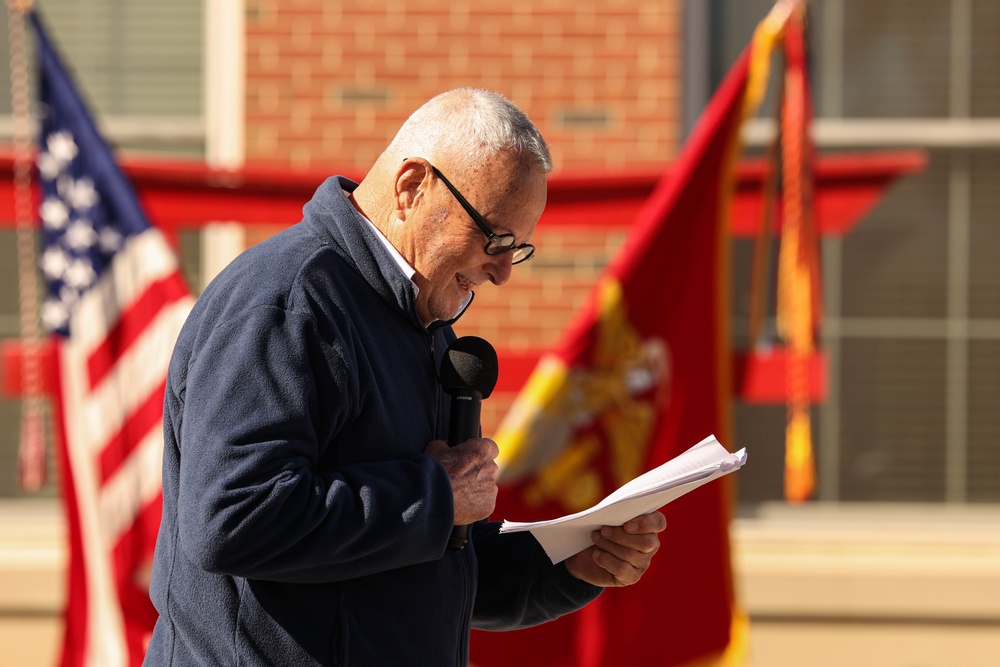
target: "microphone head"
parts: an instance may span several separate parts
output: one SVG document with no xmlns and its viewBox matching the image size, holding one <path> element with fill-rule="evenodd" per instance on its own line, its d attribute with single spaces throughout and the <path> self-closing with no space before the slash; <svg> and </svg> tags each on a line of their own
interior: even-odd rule
<svg viewBox="0 0 1000 667">
<path fill-rule="evenodd" d="M 447 349 L 442 360 L 440 370 L 440 381 L 445 391 L 450 394 L 472 390 L 481 394 L 482 398 L 486 398 L 492 393 L 498 378 L 498 364 L 496 352 L 492 345 L 484 339 L 473 336 L 465 336 L 456 339 Z"/>
</svg>

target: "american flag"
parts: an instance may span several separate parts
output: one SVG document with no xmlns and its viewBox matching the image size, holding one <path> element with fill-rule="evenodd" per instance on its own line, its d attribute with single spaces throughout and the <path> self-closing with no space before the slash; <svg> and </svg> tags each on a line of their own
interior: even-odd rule
<svg viewBox="0 0 1000 667">
<path fill-rule="evenodd" d="M 150 224 L 129 181 L 123 175 L 47 37 L 37 13 L 29 15 L 36 34 L 40 73 L 39 98 L 40 131 L 37 161 L 43 241 L 39 261 L 47 289 L 42 311 L 42 322 L 56 338 L 59 385 L 57 393 L 62 491 L 68 524 L 69 562 L 65 637 L 61 664 L 65 667 L 112 667 L 140 664 L 156 617 L 148 595 L 149 572 L 161 510 L 162 407 L 167 367 L 176 336 L 193 303 L 173 253 L 163 236 Z"/>
</svg>

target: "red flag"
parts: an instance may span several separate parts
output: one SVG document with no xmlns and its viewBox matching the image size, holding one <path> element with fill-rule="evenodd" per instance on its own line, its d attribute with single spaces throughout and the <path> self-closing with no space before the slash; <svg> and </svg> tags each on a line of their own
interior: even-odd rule
<svg viewBox="0 0 1000 667">
<path fill-rule="evenodd" d="M 587 304 L 556 349 L 544 356 L 495 437 L 501 447 L 502 489 L 495 518 L 519 521 L 551 518 L 590 507 L 626 481 L 674 457 L 712 433 L 733 450 L 729 413 L 730 395 L 729 265 L 727 216 L 743 114 L 760 100 L 767 60 L 787 16 L 787 7 L 781 6 L 761 25 L 750 48 L 735 64 L 707 108 L 669 175 L 658 185 L 634 223 L 622 249 L 596 285 Z M 725 478 L 686 495 L 664 508 L 669 523 L 653 565 L 636 586 L 605 591 L 596 601 L 579 612 L 540 627 L 504 635 L 475 633 L 471 656 L 476 666 L 610 667 L 632 665 L 718 664 L 741 651 L 743 622 L 734 602 L 728 539 L 730 492 Z"/>
<path fill-rule="evenodd" d="M 114 667 L 140 664 L 157 615 L 148 596 L 149 574 L 161 510 L 162 408 L 167 367 L 173 344 L 193 301 L 182 279 L 174 255 L 160 233 L 150 226 L 133 190 L 97 130 L 47 38 L 37 15 L 30 15 L 39 47 L 41 128 L 38 158 L 43 246 L 39 264 L 46 280 L 47 296 L 42 311 L 43 321 L 56 338 L 57 401 L 62 489 L 70 541 L 67 603 L 62 666 L 67 667 Z"/>
</svg>

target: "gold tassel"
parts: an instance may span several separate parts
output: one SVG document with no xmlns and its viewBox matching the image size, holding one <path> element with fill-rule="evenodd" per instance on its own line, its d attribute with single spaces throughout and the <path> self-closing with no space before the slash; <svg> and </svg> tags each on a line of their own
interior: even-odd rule
<svg viewBox="0 0 1000 667">
<path fill-rule="evenodd" d="M 808 244 L 816 238 L 812 233 L 806 179 L 811 172 L 805 168 L 810 156 L 807 138 L 808 107 L 803 38 L 804 4 L 798 3 L 785 31 L 786 59 L 783 125 L 783 224 L 779 262 L 778 328 L 789 348 L 787 375 L 788 413 L 786 428 L 785 495 L 790 502 L 803 502 L 811 496 L 815 487 L 815 475 L 810 418 L 809 360 L 814 351 L 814 284 L 817 267 L 810 260 L 812 254 Z"/>
</svg>

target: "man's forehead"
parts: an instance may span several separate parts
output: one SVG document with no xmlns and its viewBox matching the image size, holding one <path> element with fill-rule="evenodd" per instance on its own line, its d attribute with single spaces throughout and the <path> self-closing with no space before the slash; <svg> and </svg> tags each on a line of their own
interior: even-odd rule
<svg viewBox="0 0 1000 667">
<path fill-rule="evenodd" d="M 513 233 L 520 240 L 533 232 L 535 225 L 545 206 L 547 197 L 547 181 L 544 173 L 537 172 L 524 174 L 510 179 L 505 183 L 495 184 L 496 188 L 481 212 L 490 224 L 496 226 L 494 231 Z"/>
</svg>

